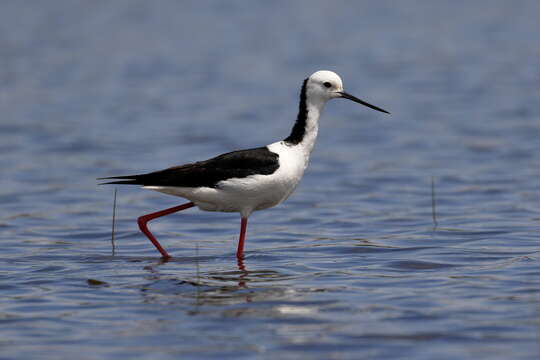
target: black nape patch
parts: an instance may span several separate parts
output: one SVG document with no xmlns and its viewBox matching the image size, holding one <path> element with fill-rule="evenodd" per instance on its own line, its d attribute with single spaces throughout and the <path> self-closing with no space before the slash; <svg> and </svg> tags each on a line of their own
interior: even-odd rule
<svg viewBox="0 0 540 360">
<path fill-rule="evenodd" d="M 296 121 L 290 134 L 284 141 L 290 144 L 296 145 L 302 141 L 305 134 L 305 129 L 307 120 L 308 110 L 307 111 L 306 97 L 307 85 L 308 79 L 305 79 L 302 86 L 300 96 L 299 112 Z"/>
<path fill-rule="evenodd" d="M 115 179 L 115 181 L 103 183 L 106 184 L 120 184 L 150 186 L 197 187 L 210 187 L 215 188 L 217 184 L 221 181 L 233 178 L 244 178 L 251 175 L 269 175 L 275 172 L 279 167 L 279 154 L 270 151 L 266 146 L 258 148 L 236 151 L 220 155 L 208 160 L 178 166 L 146 174 L 122 176 L 115 176 L 100 179 Z"/>
</svg>

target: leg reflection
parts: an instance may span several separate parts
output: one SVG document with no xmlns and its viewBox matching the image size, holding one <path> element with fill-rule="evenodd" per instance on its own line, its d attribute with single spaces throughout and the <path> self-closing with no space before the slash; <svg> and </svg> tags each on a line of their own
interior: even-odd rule
<svg viewBox="0 0 540 360">
<path fill-rule="evenodd" d="M 245 266 L 243 256 L 242 258 L 238 257 L 237 260 L 237 264 L 238 268 L 241 273 L 241 274 L 238 279 L 238 287 L 241 288 L 246 288 L 246 284 L 245 277 L 249 274 Z"/>
</svg>

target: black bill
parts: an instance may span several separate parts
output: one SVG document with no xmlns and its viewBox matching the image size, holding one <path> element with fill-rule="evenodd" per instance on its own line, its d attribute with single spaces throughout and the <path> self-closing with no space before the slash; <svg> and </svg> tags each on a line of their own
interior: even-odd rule
<svg viewBox="0 0 540 360">
<path fill-rule="evenodd" d="M 345 92 L 339 92 L 342 98 L 348 99 L 368 107 L 378 111 L 390 114 L 389 112 L 383 109 L 376 106 L 370 104 L 356 97 Z"/>
</svg>

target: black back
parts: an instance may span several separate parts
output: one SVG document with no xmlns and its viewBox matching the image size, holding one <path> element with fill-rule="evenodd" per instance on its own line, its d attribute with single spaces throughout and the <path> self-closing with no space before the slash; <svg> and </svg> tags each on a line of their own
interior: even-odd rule
<svg viewBox="0 0 540 360">
<path fill-rule="evenodd" d="M 275 172 L 279 166 L 279 155 L 270 151 L 266 146 L 258 148 L 236 151 L 220 155 L 211 159 L 169 168 L 162 170 L 145 174 L 135 175 L 109 177 L 100 179 L 124 179 L 105 183 L 106 184 L 125 184 L 149 186 L 201 187 L 210 187 L 215 188 L 218 182 L 232 178 L 243 178 L 255 174 L 269 175 Z"/>
</svg>

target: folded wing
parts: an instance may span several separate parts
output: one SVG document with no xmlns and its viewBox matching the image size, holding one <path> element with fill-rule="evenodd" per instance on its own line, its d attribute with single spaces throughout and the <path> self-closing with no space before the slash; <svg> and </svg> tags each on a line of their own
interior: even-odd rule
<svg viewBox="0 0 540 360">
<path fill-rule="evenodd" d="M 120 184 L 150 186 L 198 187 L 215 187 L 221 181 L 233 178 L 243 178 L 255 174 L 269 175 L 275 172 L 279 166 L 279 155 L 270 151 L 266 146 L 258 148 L 236 151 L 220 155 L 216 157 L 203 161 L 177 166 L 154 172 L 136 175 L 118 176 L 100 178 L 97 180 L 115 180 L 101 184 Z"/>
</svg>

